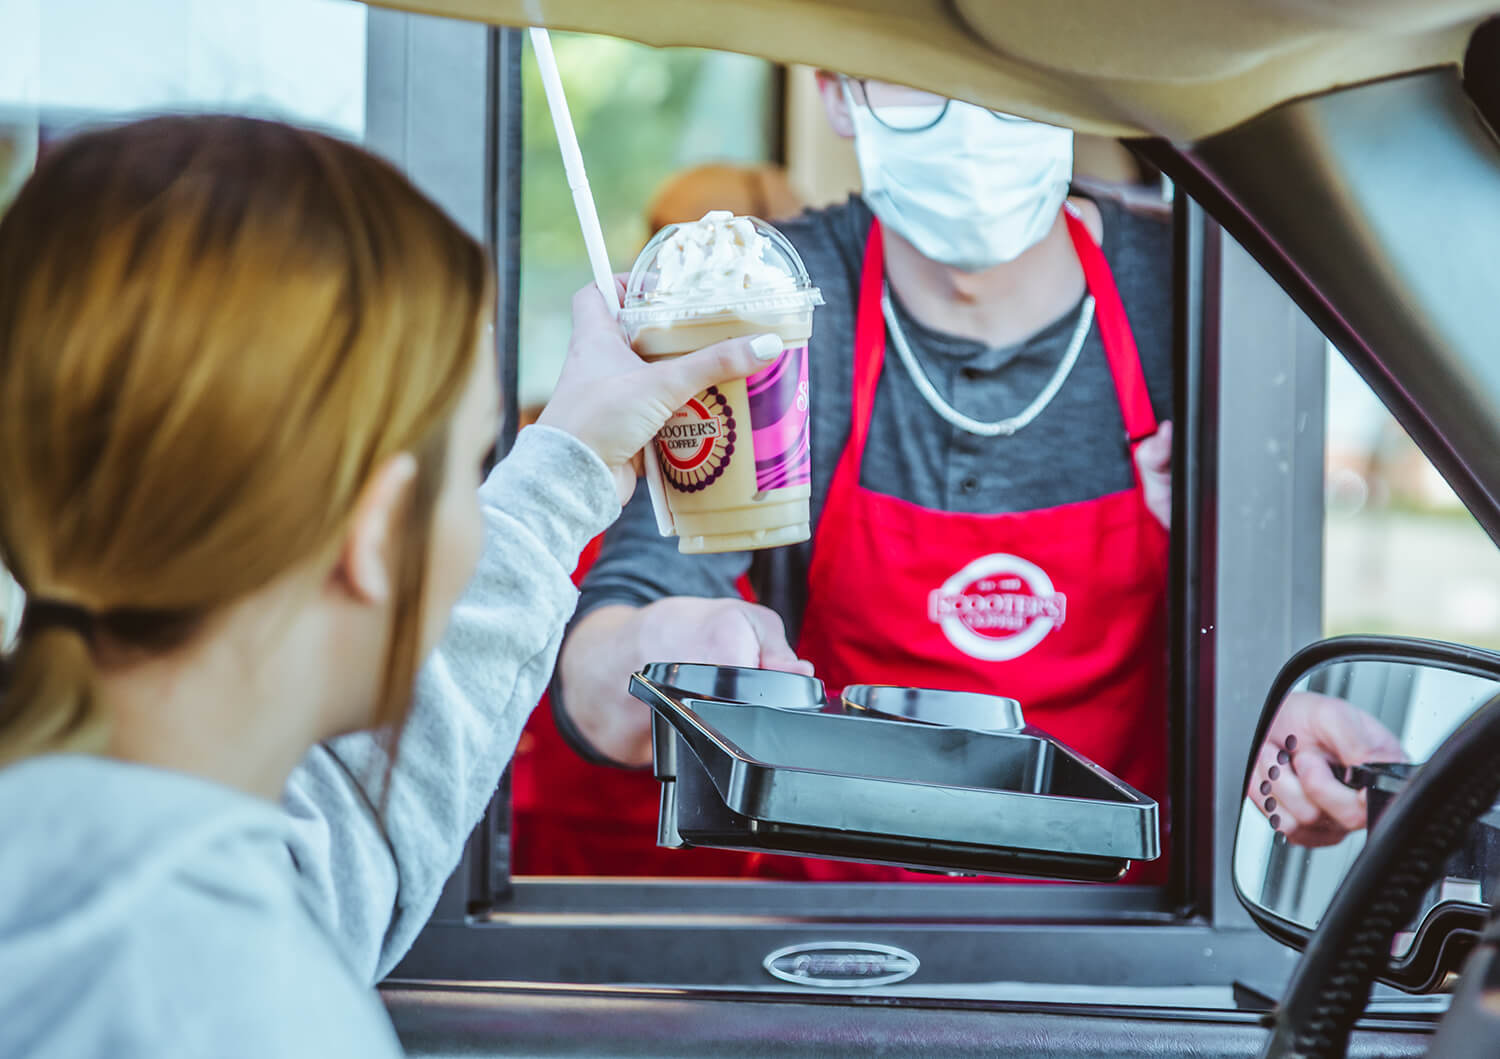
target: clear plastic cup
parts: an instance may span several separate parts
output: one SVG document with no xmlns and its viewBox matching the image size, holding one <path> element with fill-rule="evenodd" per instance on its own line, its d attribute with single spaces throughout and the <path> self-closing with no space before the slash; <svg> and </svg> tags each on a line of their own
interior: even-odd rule
<svg viewBox="0 0 1500 1059">
<path fill-rule="evenodd" d="M 716 212 L 695 223 L 666 227 L 652 239 L 635 261 L 620 318 L 637 353 L 648 361 L 679 356 L 722 340 L 765 333 L 779 334 L 786 348 L 768 367 L 746 379 L 707 389 L 677 411 L 655 440 L 682 553 L 708 553 L 785 546 L 810 539 L 809 505 L 811 474 L 807 344 L 811 334 L 813 309 L 823 301 L 791 243 L 776 228 L 758 219 Z"/>
</svg>

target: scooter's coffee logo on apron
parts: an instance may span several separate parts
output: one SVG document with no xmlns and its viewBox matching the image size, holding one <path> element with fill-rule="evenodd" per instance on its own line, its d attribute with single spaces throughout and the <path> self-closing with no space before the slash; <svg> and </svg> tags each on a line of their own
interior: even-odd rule
<svg viewBox="0 0 1500 1059">
<path fill-rule="evenodd" d="M 1038 645 L 1050 633 L 1065 622 L 1067 596 L 1056 591 L 1048 575 L 1035 564 L 1009 554 L 992 554 L 971 562 L 929 595 L 929 618 L 940 626 L 951 643 L 959 650 L 974 658 L 989 661 L 1005 661 L 1020 657 Z"/>
<path fill-rule="evenodd" d="M 678 410 L 656 435 L 666 478 L 673 487 L 683 492 L 700 492 L 722 476 L 735 449 L 736 423 L 728 402 L 718 388 L 709 388 Z"/>
</svg>

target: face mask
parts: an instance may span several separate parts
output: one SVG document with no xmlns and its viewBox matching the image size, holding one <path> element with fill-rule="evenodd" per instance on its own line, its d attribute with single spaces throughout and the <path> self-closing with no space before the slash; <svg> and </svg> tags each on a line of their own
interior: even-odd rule
<svg viewBox="0 0 1500 1059">
<path fill-rule="evenodd" d="M 1013 260 L 1039 242 L 1050 230 L 1067 195 L 1072 169 L 1072 131 L 1019 118 L 1000 117 L 985 108 L 953 100 L 938 123 L 922 131 L 898 132 L 884 125 L 867 107 L 855 102 L 846 82 L 844 91 L 854 123 L 856 152 L 863 182 L 863 197 L 877 217 L 929 259 L 966 271 L 976 271 Z"/>
</svg>

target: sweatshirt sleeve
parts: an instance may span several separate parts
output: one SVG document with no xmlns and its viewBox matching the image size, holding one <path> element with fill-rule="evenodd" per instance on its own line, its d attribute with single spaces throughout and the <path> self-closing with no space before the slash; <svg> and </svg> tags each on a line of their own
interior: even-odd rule
<svg viewBox="0 0 1500 1059">
<path fill-rule="evenodd" d="M 570 577 L 582 548 L 620 513 L 612 478 L 595 454 L 566 433 L 535 425 L 522 432 L 511 454 L 497 466 L 479 493 L 488 537 L 474 578 L 456 607 L 443 640 L 418 677 L 411 711 L 386 788 L 387 757 L 377 736 L 361 732 L 316 745 L 291 776 L 282 802 L 292 821 L 291 853 L 308 900 L 358 975 L 375 983 L 406 953 L 432 910 L 551 675 L 564 628 L 577 600 Z"/>
</svg>

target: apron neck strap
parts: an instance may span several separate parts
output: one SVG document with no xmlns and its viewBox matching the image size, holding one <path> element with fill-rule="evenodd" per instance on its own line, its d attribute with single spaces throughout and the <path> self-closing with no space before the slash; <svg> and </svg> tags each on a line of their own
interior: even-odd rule
<svg viewBox="0 0 1500 1059">
<path fill-rule="evenodd" d="M 845 451 L 852 460 L 856 475 L 860 467 L 869 429 L 875 394 L 883 365 L 886 342 L 886 326 L 881 305 L 881 298 L 884 281 L 884 249 L 879 220 L 873 218 L 866 241 L 855 324 L 851 432 Z"/>
<path fill-rule="evenodd" d="M 1136 345 L 1111 269 L 1101 249 L 1079 216 L 1070 208 L 1064 210 L 1065 220 L 1090 293 L 1094 298 L 1102 342 L 1117 394 L 1129 443 L 1133 447 L 1156 433 L 1158 425 Z"/>
<path fill-rule="evenodd" d="M 1158 425 L 1133 334 L 1108 261 L 1081 219 L 1070 208 L 1063 210 L 1069 234 L 1085 276 L 1089 293 L 1094 297 L 1096 317 L 1129 442 L 1132 448 L 1156 433 Z M 884 252 L 880 222 L 872 220 L 865 246 L 855 324 L 851 431 L 846 452 L 856 474 L 861 464 L 886 347 L 886 327 L 880 302 L 884 280 Z"/>
</svg>

